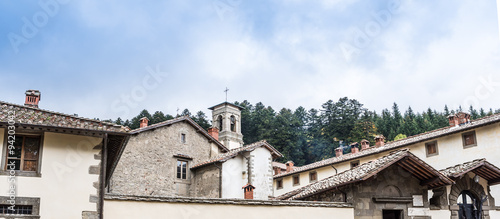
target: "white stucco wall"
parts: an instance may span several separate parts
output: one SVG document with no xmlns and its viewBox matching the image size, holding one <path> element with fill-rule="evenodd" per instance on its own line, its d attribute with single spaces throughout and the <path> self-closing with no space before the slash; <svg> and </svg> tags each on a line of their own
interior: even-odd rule
<svg viewBox="0 0 500 219">
<path fill-rule="evenodd" d="M 242 205 L 216 204 L 173 203 L 128 201 L 105 200 L 104 205 L 104 218 L 109 219 L 131 219 L 142 218 L 146 219 L 155 218 L 197 219 L 231 219 L 235 218 L 242 219 L 251 219 L 274 218 L 279 219 L 283 218 L 290 219 L 302 219 L 306 218 L 325 219 L 333 218 L 350 219 L 354 219 L 354 212 L 352 208 L 311 207 L 285 206 Z"/>
<path fill-rule="evenodd" d="M 271 197 L 273 193 L 272 188 L 272 163 L 271 165 L 272 160 L 272 156 L 269 150 L 263 147 L 260 147 L 251 152 L 250 151 L 250 155 L 253 159 L 252 186 L 256 187 L 254 191 L 254 199 L 267 200 L 270 195 Z"/>
<path fill-rule="evenodd" d="M 45 132 L 42 149 L 41 166 L 41 177 L 16 177 L 17 196 L 22 197 L 32 197 L 41 198 L 40 205 L 40 215 L 44 218 L 82 218 L 82 211 L 96 211 L 96 203 L 89 203 L 89 195 L 98 195 L 92 183 L 98 181 L 98 175 L 89 175 L 89 166 L 99 164 L 99 161 L 94 159 L 94 155 L 100 151 L 91 149 L 103 140 L 99 138 Z M 8 196 L 7 192 L 10 185 L 7 180 L 8 176 L 2 175 L 0 178 L 0 186 L 1 196 Z M 4 142 L 4 131 L 0 128 L 0 142 Z M 3 149 L 1 157 L 5 156 Z"/>
<path fill-rule="evenodd" d="M 247 174 L 242 174 L 247 172 L 247 168 L 246 161 L 240 154 L 236 157 L 228 160 L 222 164 L 222 198 L 236 198 L 243 199 L 244 195 L 242 187 L 247 184 L 247 177 L 246 179 Z"/>
</svg>

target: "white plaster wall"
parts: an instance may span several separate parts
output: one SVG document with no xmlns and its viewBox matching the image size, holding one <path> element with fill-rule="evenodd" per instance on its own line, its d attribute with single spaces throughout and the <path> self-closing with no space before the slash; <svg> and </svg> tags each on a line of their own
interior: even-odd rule
<svg viewBox="0 0 500 219">
<path fill-rule="evenodd" d="M 491 219 L 495 219 L 500 218 L 500 211 L 496 210 L 490 210 L 489 213 Z"/>
<path fill-rule="evenodd" d="M 291 219 L 300 219 L 313 217 L 316 219 L 327 219 L 331 218 L 354 219 L 354 212 L 352 208 L 307 207 L 277 206 L 243 205 L 213 204 L 180 203 L 152 202 L 126 201 L 105 200 L 104 205 L 104 218 L 109 219 L 164 218 L 189 219 L 231 219 L 235 218 L 242 219 L 282 218 Z"/>
<path fill-rule="evenodd" d="M 268 200 L 268 196 L 272 196 L 273 191 L 272 190 L 272 166 L 271 162 L 272 160 L 272 156 L 269 150 L 263 147 L 259 147 L 254 150 L 250 154 L 253 158 L 253 163 L 254 161 L 253 167 L 254 167 L 252 175 L 252 184 L 255 188 L 254 193 L 254 199 L 264 200 Z"/>
<path fill-rule="evenodd" d="M 429 211 L 431 218 L 440 219 L 446 219 L 451 218 L 451 211 L 449 210 L 433 210 Z"/>
<path fill-rule="evenodd" d="M 228 160 L 222 164 L 222 198 L 235 198 L 244 199 L 244 193 L 242 187 L 247 184 L 247 174 L 243 174 L 243 171 L 247 172 L 246 160 L 243 156 L 239 155 L 236 157 Z"/>
<path fill-rule="evenodd" d="M 40 209 L 40 215 L 44 218 L 81 218 L 83 211 L 96 211 L 96 203 L 89 203 L 89 195 L 97 195 L 96 189 L 93 186 L 93 182 L 98 181 L 98 175 L 89 175 L 89 166 L 99 164 L 99 161 L 94 159 L 94 155 L 100 151 L 91 149 L 101 142 L 102 138 L 97 138 L 64 134 L 51 133 L 45 132 L 41 160 L 41 177 L 16 177 L 17 196 L 22 197 L 37 197 L 41 198 Z M 7 180 L 9 176 L 0 176 L 0 190 L 3 196 L 8 196 L 8 189 L 10 185 Z M 4 132 L 0 128 L 0 143 L 4 140 Z M 3 150 L 1 156 L 5 156 Z"/>
</svg>

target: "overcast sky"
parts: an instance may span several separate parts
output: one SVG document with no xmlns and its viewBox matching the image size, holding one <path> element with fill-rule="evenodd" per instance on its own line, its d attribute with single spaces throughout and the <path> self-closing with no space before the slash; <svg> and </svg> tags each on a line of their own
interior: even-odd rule
<svg viewBox="0 0 500 219">
<path fill-rule="evenodd" d="M 477 107 L 500 109 L 500 42 L 496 1 L 402 1 L 278 0 L 270 1 L 230 0 L 132 1 L 109 0 L 105 1 L 42 0 L 38 1 L 0 1 L 0 100 L 23 105 L 25 89 L 39 89 L 42 93 L 40 108 L 92 118 L 131 118 L 144 109 L 174 114 L 177 108 L 209 112 L 206 108 L 225 101 L 225 87 L 229 88 L 228 101 L 247 100 L 254 104 L 260 101 L 278 110 L 284 107 L 294 109 L 301 105 L 307 109 L 318 108 L 329 99 L 336 100 L 345 96 L 358 100 L 367 108 L 379 112 L 397 102 L 403 112 L 409 106 L 418 111 L 431 107 L 440 110 L 445 106 L 455 107 L 473 104 Z"/>
</svg>

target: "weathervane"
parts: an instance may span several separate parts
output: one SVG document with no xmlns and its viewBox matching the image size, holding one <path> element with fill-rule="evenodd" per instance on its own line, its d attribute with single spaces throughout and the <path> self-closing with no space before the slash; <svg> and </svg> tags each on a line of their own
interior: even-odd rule
<svg viewBox="0 0 500 219">
<path fill-rule="evenodd" d="M 229 89 L 226 87 L 227 88 L 223 91 L 226 93 L 226 103 L 227 101 L 227 97 Z"/>
</svg>

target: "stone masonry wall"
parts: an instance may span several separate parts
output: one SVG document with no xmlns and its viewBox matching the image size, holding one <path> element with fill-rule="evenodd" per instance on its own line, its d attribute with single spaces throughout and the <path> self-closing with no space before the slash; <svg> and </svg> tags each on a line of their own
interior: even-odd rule
<svg viewBox="0 0 500 219">
<path fill-rule="evenodd" d="M 213 165 L 209 165 L 211 166 L 204 167 L 197 169 L 194 175 L 193 184 L 191 187 L 192 191 L 191 195 L 192 197 L 215 198 L 220 198 L 220 169 Z"/>
<path fill-rule="evenodd" d="M 206 137 L 199 133 L 190 125 L 184 122 L 174 123 L 174 124 L 143 132 L 131 137 L 124 151 L 114 172 L 111 180 L 110 193 L 115 194 L 155 196 L 189 196 L 190 187 L 193 181 L 193 173 L 188 169 L 198 162 L 210 159 L 211 149 L 211 144 Z M 179 159 L 188 162 L 187 180 L 176 179 L 176 166 Z M 181 154 L 189 156 L 194 159 L 181 159 L 173 156 L 177 154 Z M 186 143 L 181 142 L 181 134 L 186 134 Z"/>
<path fill-rule="evenodd" d="M 429 205 L 427 195 L 427 188 L 419 185 L 420 181 L 408 172 L 396 165 L 394 165 L 377 174 L 377 176 L 357 184 L 351 185 L 351 191 L 347 193 L 347 202 L 354 203 L 355 219 L 370 218 L 374 219 L 378 218 L 382 219 L 382 210 L 402 210 L 403 212 L 404 218 L 429 218 L 427 217 L 410 217 L 409 215 L 408 208 L 429 208 Z M 376 202 L 373 197 L 408 197 L 412 199 L 413 195 L 422 195 L 423 206 L 413 206 L 412 200 L 405 202 L 383 202 L 385 201 Z"/>
</svg>

